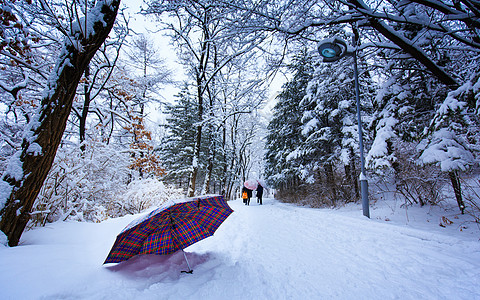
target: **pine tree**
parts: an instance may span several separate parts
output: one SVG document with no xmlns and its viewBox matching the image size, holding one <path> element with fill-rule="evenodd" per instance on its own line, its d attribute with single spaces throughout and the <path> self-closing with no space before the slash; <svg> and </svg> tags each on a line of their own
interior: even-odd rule
<svg viewBox="0 0 480 300">
<path fill-rule="evenodd" d="M 185 187 L 188 183 L 188 177 L 191 171 L 190 167 L 193 154 L 193 147 L 195 143 L 195 131 L 191 131 L 197 121 L 196 107 L 194 95 L 189 92 L 186 85 L 177 96 L 175 104 L 166 104 L 167 122 L 166 128 L 169 134 L 158 150 L 161 151 L 162 159 L 165 164 L 167 174 L 164 181 L 176 183 L 181 187 Z"/>
<path fill-rule="evenodd" d="M 475 75 L 469 81 L 467 76 L 477 73 L 477 66 L 473 62 L 475 58 L 468 58 L 468 52 L 464 51 L 458 59 L 446 50 L 457 43 L 444 38 L 440 33 L 430 31 L 424 25 L 407 23 L 396 23 L 394 29 L 406 39 L 420 46 L 434 58 L 432 62 L 451 73 L 455 72 L 458 78 L 467 78 L 467 83 L 448 94 L 448 88 L 438 79 L 423 71 L 420 63 L 412 57 L 407 57 L 397 50 L 383 50 L 378 54 L 386 60 L 387 79 L 383 84 L 375 101 L 375 112 L 371 126 L 375 133 L 373 145 L 367 157 L 368 166 L 376 171 L 393 173 L 397 187 L 400 191 L 404 188 L 405 182 L 411 174 L 405 173 L 408 168 L 403 164 L 415 161 L 420 156 L 419 162 L 425 165 L 430 164 L 438 165 L 449 176 L 461 211 L 465 208 L 461 195 L 459 172 L 467 169 L 475 161 L 471 143 L 474 139 L 467 132 L 476 132 L 478 127 L 478 117 L 474 116 L 475 104 L 467 99 L 474 96 Z M 399 1 L 396 6 L 396 14 L 405 19 L 423 17 L 428 12 L 425 7 L 416 3 Z M 418 148 L 420 154 L 415 150 L 418 141 L 422 141 Z M 397 161 L 401 155 L 403 166 Z M 419 200 L 419 204 L 424 204 L 424 200 Z M 424 195 L 418 195 L 419 199 L 424 198 Z M 435 19 L 435 14 L 430 15 Z"/>
<path fill-rule="evenodd" d="M 441 169 L 441 171 L 447 173 L 452 185 L 457 203 L 462 214 L 464 213 L 466 207 L 463 199 L 460 178 L 460 172 L 464 172 L 471 168 L 474 164 L 479 162 L 478 158 L 480 138 L 478 133 L 480 128 L 480 119 L 477 112 L 478 108 L 474 99 L 478 98 L 480 91 L 478 85 L 480 82 L 480 73 L 475 73 L 470 80 L 463 85 L 458 89 L 449 93 L 444 102 L 438 106 L 435 115 L 427 128 L 424 132 L 425 137 L 419 147 L 421 151 L 420 159 L 421 163 L 438 165 Z"/>
<path fill-rule="evenodd" d="M 273 117 L 268 126 L 268 130 L 265 159 L 266 159 L 265 174 L 268 181 L 271 186 L 280 190 L 284 190 L 298 183 L 298 181 L 301 175 L 298 168 L 298 163 L 295 158 L 297 149 L 305 139 L 301 133 L 301 119 L 303 115 L 303 111 L 299 105 L 306 93 L 307 82 L 311 79 L 313 71 L 312 60 L 305 49 L 295 57 L 293 63 L 288 67 L 293 73 L 293 78 L 283 86 L 283 90 L 277 97 L 278 102 L 274 108 Z"/>
<path fill-rule="evenodd" d="M 310 182 L 318 181 L 324 184 L 325 188 L 331 191 L 329 197 L 333 203 L 337 196 L 337 190 L 335 177 L 334 173 L 336 173 L 335 166 L 338 164 L 342 148 L 342 133 L 344 116 L 347 120 L 349 116 L 345 115 L 349 108 L 354 107 L 354 102 L 355 96 L 351 73 L 347 75 L 342 68 L 335 64 L 320 64 L 316 69 L 314 76 L 308 85 L 307 94 L 301 103 L 305 110 L 302 119 L 302 133 L 306 138 L 304 142 L 299 148 L 299 153 L 304 167 L 302 174 L 311 178 Z"/>
</svg>

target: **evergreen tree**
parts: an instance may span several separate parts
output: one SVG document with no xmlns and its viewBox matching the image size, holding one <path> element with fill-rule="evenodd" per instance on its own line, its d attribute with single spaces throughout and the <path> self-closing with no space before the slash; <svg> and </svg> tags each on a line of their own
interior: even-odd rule
<svg viewBox="0 0 480 300">
<path fill-rule="evenodd" d="M 347 164 L 354 159 L 352 155 L 355 144 L 347 142 L 348 138 L 344 138 L 344 126 L 349 126 L 345 130 L 345 136 L 356 132 L 355 125 L 355 98 L 353 76 L 353 69 L 345 65 L 347 60 L 334 64 L 321 64 L 316 68 L 315 73 L 307 88 L 307 94 L 301 103 L 305 110 L 302 119 L 302 133 L 306 138 L 300 147 L 299 153 L 303 163 L 302 176 L 310 176 L 308 182 L 318 182 L 324 185 L 330 192 L 328 197 L 333 204 L 337 196 L 337 184 L 335 178 L 335 168 L 338 164 L 342 153 L 346 154 Z M 343 145 L 344 141 L 348 145 Z"/>
<path fill-rule="evenodd" d="M 299 105 L 306 93 L 307 84 L 311 78 L 313 71 L 312 58 L 308 55 L 306 50 L 302 50 L 294 59 L 289 68 L 293 73 L 293 79 L 283 85 L 283 90 L 277 97 L 278 102 L 275 106 L 273 112 L 273 117 L 268 126 L 268 130 L 265 159 L 266 159 L 265 174 L 268 181 L 271 186 L 278 189 L 283 190 L 297 183 L 300 175 L 298 167 L 298 163 L 295 158 L 297 149 L 305 139 L 301 133 L 301 119 L 303 115 L 303 111 Z"/>
<path fill-rule="evenodd" d="M 166 128 L 168 132 L 166 139 L 162 144 L 159 149 L 162 153 L 162 159 L 165 165 L 167 174 L 164 181 L 177 183 L 178 185 L 186 188 L 188 183 L 188 177 L 191 171 L 190 167 L 193 154 L 193 147 L 195 143 L 195 131 L 191 130 L 197 121 L 196 106 L 195 97 L 189 92 L 187 86 L 177 95 L 175 104 L 166 104 L 167 122 Z"/>
<path fill-rule="evenodd" d="M 421 45 L 426 52 L 432 55 L 434 63 L 449 72 L 455 72 L 457 77 L 467 83 L 448 93 L 448 87 L 442 84 L 438 79 L 423 71 L 419 62 L 411 57 L 405 58 L 404 53 L 394 50 L 383 50 L 379 53 L 385 60 L 387 78 L 377 96 L 375 102 L 375 112 L 372 124 L 375 134 L 373 145 L 367 157 L 367 162 L 370 168 L 377 171 L 393 173 L 397 189 L 401 192 L 411 174 L 404 171 L 410 169 L 404 165 L 415 161 L 420 156 L 420 164 L 436 164 L 449 176 L 460 209 L 463 213 L 465 206 L 462 199 L 459 172 L 466 170 L 475 163 L 473 150 L 478 143 L 478 137 L 474 137 L 469 133 L 478 131 L 478 117 L 475 113 L 476 105 L 473 100 L 476 92 L 474 87 L 477 80 L 478 67 L 474 62 L 476 57 L 465 50 L 458 59 L 445 50 L 460 42 L 446 41 L 440 33 L 429 31 L 426 27 L 419 24 L 399 23 L 393 28 L 406 39 Z M 398 2 L 395 13 L 406 19 L 416 18 L 429 12 L 424 7 L 416 3 Z M 418 195 L 420 205 L 424 203 L 425 195 Z M 422 141 L 418 148 L 421 152 L 414 151 L 419 141 Z M 402 165 L 397 161 L 402 155 Z"/>
<path fill-rule="evenodd" d="M 316 192 L 323 203 L 333 204 L 340 198 L 346 201 L 356 200 L 359 196 L 357 167 L 359 154 L 358 129 L 354 70 L 351 57 L 347 56 L 333 63 L 319 63 L 315 65 L 315 71 L 312 78 L 308 84 L 306 95 L 300 104 L 305 112 L 302 118 L 302 134 L 306 137 L 305 141 L 299 148 L 299 156 L 303 164 L 302 174 L 307 178 L 309 182 L 319 184 Z M 362 115 L 370 112 L 370 104 L 371 95 L 375 86 L 361 56 L 359 66 L 360 96 Z M 341 38 L 347 42 L 348 36 L 343 28 L 337 27 L 330 30 L 331 37 Z"/>
<path fill-rule="evenodd" d="M 475 73 L 470 80 L 458 89 L 449 93 L 444 102 L 439 105 L 433 118 L 424 133 L 425 138 L 419 146 L 421 151 L 420 162 L 426 164 L 434 164 L 439 166 L 443 172 L 448 174 L 460 210 L 463 214 L 466 207 L 463 199 L 460 178 L 460 173 L 468 170 L 475 164 L 479 162 L 478 155 L 480 140 L 479 130 L 480 128 L 480 119 L 477 112 L 478 108 L 476 101 L 480 92 L 479 86 L 480 80 L 480 73 Z"/>
</svg>

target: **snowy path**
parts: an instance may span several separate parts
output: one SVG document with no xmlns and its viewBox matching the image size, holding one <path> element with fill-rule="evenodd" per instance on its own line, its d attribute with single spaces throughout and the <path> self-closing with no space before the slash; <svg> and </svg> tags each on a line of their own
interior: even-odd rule
<svg viewBox="0 0 480 300">
<path fill-rule="evenodd" d="M 478 243 L 465 243 L 451 238 L 414 230 L 376 223 L 370 220 L 345 217 L 328 210 L 315 210 L 283 205 L 268 201 L 267 205 L 246 207 L 241 205 L 234 207 L 237 213 L 236 230 L 239 234 L 230 238 L 239 246 L 236 250 L 241 252 L 234 259 L 248 274 L 249 281 L 254 285 L 261 283 L 266 288 L 253 292 L 262 299 L 311 299 L 316 297 L 323 299 L 467 299 L 474 295 L 480 296 L 480 255 Z M 473 256 L 467 255 L 469 246 Z M 249 290 L 248 282 L 244 286 L 245 290 Z M 235 232 L 233 227 L 228 233 Z"/>
<path fill-rule="evenodd" d="M 383 223 L 361 217 L 350 217 L 333 210 L 323 210 L 304 208 L 279 203 L 271 199 L 265 199 L 264 205 L 245 206 L 239 201 L 228 202 L 235 211 L 211 238 L 206 239 L 186 249 L 194 273 L 190 276 L 179 272 L 186 268 L 181 252 L 166 256 L 148 256 L 136 257 L 125 263 L 106 267 L 101 265 L 113 242 L 117 233 L 136 216 L 131 216 L 107 221 L 100 224 L 60 223 L 25 233 L 22 247 L 0 249 L 0 299 L 244 299 L 480 299 L 480 242 Z"/>
</svg>

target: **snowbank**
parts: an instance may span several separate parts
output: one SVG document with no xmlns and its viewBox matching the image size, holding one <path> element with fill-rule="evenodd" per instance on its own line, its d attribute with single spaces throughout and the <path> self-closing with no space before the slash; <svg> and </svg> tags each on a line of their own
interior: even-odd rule
<svg viewBox="0 0 480 300">
<path fill-rule="evenodd" d="M 20 246 L 14 248 L 0 247 L 0 299 L 303 299 L 477 299 L 480 294 L 480 247 L 478 227 L 465 224 L 459 226 L 460 220 L 449 214 L 454 223 L 443 227 L 437 225 L 444 212 L 422 208 L 409 208 L 407 214 L 392 203 L 371 209 L 372 219 L 363 218 L 360 205 L 351 205 L 337 210 L 304 208 L 280 203 L 272 199 L 264 199 L 264 205 L 260 206 L 253 199 L 250 206 L 244 206 L 240 200 L 228 202 L 235 211 L 220 227 L 214 235 L 185 249 L 191 266 L 194 271 L 192 275 L 179 273 L 187 268 L 181 252 L 166 256 L 144 255 L 119 264 L 102 265 L 117 235 L 125 226 L 140 215 L 130 215 L 97 223 L 59 222 L 27 232 L 23 235 Z"/>
</svg>

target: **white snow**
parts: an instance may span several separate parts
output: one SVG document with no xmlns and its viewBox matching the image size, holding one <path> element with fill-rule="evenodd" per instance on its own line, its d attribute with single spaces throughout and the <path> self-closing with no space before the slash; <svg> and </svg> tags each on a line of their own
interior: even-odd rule
<svg viewBox="0 0 480 300">
<path fill-rule="evenodd" d="M 375 170 L 385 168 L 391 168 L 391 163 L 396 160 L 393 154 L 388 154 L 387 142 L 392 139 L 396 137 L 394 130 L 395 127 L 398 122 L 398 120 L 394 117 L 392 112 L 395 108 L 394 104 L 390 106 L 393 107 L 389 110 L 385 110 L 380 114 L 382 114 L 382 118 L 379 122 L 376 127 L 377 133 L 372 145 L 367 155 L 366 160 L 367 166 Z"/>
<path fill-rule="evenodd" d="M 420 157 L 420 162 L 426 164 L 438 164 L 441 168 L 442 172 L 448 172 L 456 170 L 465 171 L 474 161 L 474 155 L 465 147 L 465 143 L 461 141 L 461 136 L 459 136 L 445 128 L 443 128 L 433 133 L 431 138 L 432 140 Z M 423 146 L 421 143 L 419 147 Z"/>
<path fill-rule="evenodd" d="M 97 23 L 101 23 L 104 27 L 108 25 L 106 23 L 104 20 L 104 14 L 102 11 L 104 5 L 111 6 L 112 0 L 106 1 L 99 1 L 96 6 L 89 11 L 86 16 L 81 17 L 77 22 L 72 23 L 71 30 L 71 36 L 76 37 L 77 32 L 82 32 L 84 37 L 89 38 L 95 33 L 94 26 Z M 81 45 L 79 40 L 72 40 L 78 43 L 76 49 L 80 50 Z"/>
<path fill-rule="evenodd" d="M 23 173 L 23 164 L 21 160 L 21 156 L 22 152 L 20 150 L 16 152 L 15 153 L 15 154 L 10 157 L 6 169 L 4 173 L 4 176 L 8 174 L 10 177 L 18 181 L 22 179 L 24 174 Z"/>
<path fill-rule="evenodd" d="M 30 144 L 27 150 L 27 153 L 32 155 L 37 156 L 42 154 L 42 148 L 38 143 L 34 142 L 35 143 Z"/>
<path fill-rule="evenodd" d="M 318 119 L 314 118 L 313 118 L 307 122 L 307 123 L 303 125 L 303 127 L 302 132 L 301 130 L 302 135 L 306 136 L 312 132 L 318 125 L 319 123 Z"/>
<path fill-rule="evenodd" d="M 16 181 L 20 181 L 23 177 L 23 167 L 22 169 L 23 164 L 20 159 L 21 151 L 17 151 L 15 154 L 10 157 L 6 169 L 2 175 L 2 179 L 8 176 Z M 4 208 L 7 202 L 7 201 L 11 194 L 13 186 L 3 180 L 0 180 L 0 210 Z M 1 220 L 1 215 L 0 218 Z"/>
<path fill-rule="evenodd" d="M 6 235 L 1 231 L 0 232 L 0 248 L 4 247 L 8 245 L 8 239 Z"/>
<path fill-rule="evenodd" d="M 480 247 L 478 227 L 464 222 L 463 216 L 456 220 L 457 211 L 448 213 L 435 207 L 401 209 L 395 204 L 371 206 L 371 219 L 363 218 L 360 206 L 355 204 L 337 210 L 304 208 L 280 203 L 268 197 L 260 207 L 253 198 L 250 206 L 244 206 L 240 200 L 228 202 L 235 212 L 222 224 L 214 235 L 185 249 L 193 274 L 179 273 L 187 268 L 181 251 L 165 256 L 148 255 L 138 256 L 119 264 L 102 265 L 117 235 L 125 226 L 139 215 L 131 215 L 98 223 L 59 222 L 25 232 L 18 247 L 0 247 L 0 299 L 286 299 L 478 299 L 480 295 Z M 454 222 L 444 227 L 438 226 L 442 216 Z"/>
<path fill-rule="evenodd" d="M 2 210 L 4 208 L 9 196 L 10 196 L 11 192 L 12 192 L 13 186 L 3 180 L 0 180 L 0 210 Z"/>
</svg>

